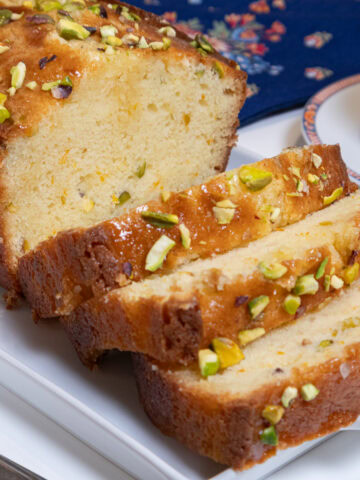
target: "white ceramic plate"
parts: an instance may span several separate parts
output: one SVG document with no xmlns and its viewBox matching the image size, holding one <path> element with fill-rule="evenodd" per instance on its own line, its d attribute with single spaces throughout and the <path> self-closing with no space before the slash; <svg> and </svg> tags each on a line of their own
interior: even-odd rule
<svg viewBox="0 0 360 480">
<path fill-rule="evenodd" d="M 308 144 L 318 144 L 322 143 L 329 144 L 339 143 L 341 145 L 342 155 L 349 168 L 350 175 L 355 179 L 360 180 L 360 158 L 359 154 L 360 150 L 360 73 L 336 82 L 326 87 L 310 98 L 305 107 L 303 113 L 302 126 L 304 138 Z"/>
</svg>

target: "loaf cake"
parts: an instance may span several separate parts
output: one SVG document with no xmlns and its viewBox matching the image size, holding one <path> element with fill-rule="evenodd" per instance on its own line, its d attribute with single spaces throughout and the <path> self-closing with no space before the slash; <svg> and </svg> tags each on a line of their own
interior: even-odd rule
<svg viewBox="0 0 360 480">
<path fill-rule="evenodd" d="M 272 332 L 244 349 L 245 359 L 240 363 L 206 379 L 201 378 L 196 368 L 175 368 L 162 367 L 154 361 L 139 354 L 134 354 L 134 368 L 141 400 L 150 419 L 165 434 L 176 438 L 195 451 L 236 469 L 247 468 L 275 454 L 277 450 L 297 445 L 307 440 L 333 432 L 354 422 L 360 413 L 360 283 L 348 289 L 318 312 L 306 315 L 301 321 L 293 323 Z"/>
<path fill-rule="evenodd" d="M 165 235 L 175 243 L 163 263 L 156 268 L 156 274 L 165 274 L 199 257 L 203 258 L 242 246 L 275 230 L 297 221 L 314 211 L 324 208 L 324 199 L 342 187 L 341 197 L 357 188 L 349 180 L 338 146 L 314 146 L 301 149 L 287 149 L 278 156 L 255 163 L 212 178 L 201 184 L 179 193 L 169 193 L 156 200 L 92 227 L 65 231 L 41 243 L 33 250 L 22 257 L 19 263 L 19 279 L 22 290 L 37 315 L 43 317 L 66 315 L 83 302 L 133 282 L 141 281 L 155 269 L 147 269 L 146 260 L 148 253 L 161 236 Z M 250 172 L 259 176 L 253 178 L 253 183 L 249 184 Z M 300 181 L 303 185 L 302 192 L 298 191 Z"/>
<path fill-rule="evenodd" d="M 198 36 L 192 41 L 161 18 L 121 2 L 88 3 L 83 0 L 63 2 L 38 0 L 32 9 L 30 0 L 23 7 L 1 8 L 0 13 L 0 152 L 1 167 L 0 230 L 0 284 L 7 288 L 16 288 L 15 275 L 19 258 L 42 241 L 65 229 L 90 226 L 158 196 L 160 192 L 182 190 L 224 169 L 235 138 L 239 111 L 245 99 L 246 75 L 233 62 L 221 57 L 204 37 Z"/>
<path fill-rule="evenodd" d="M 360 192 L 356 192 L 321 211 L 310 215 L 301 221 L 253 242 L 245 248 L 238 248 L 211 258 L 198 260 L 181 267 L 175 272 L 165 276 L 152 276 L 142 281 L 113 291 L 101 297 L 92 299 L 78 307 L 72 314 L 60 318 L 83 363 L 91 367 L 104 351 L 116 349 L 145 353 L 163 362 L 188 364 L 197 359 L 199 349 L 207 348 L 215 337 L 224 337 L 233 342 L 238 340 L 240 331 L 250 335 L 260 332 L 261 334 L 299 317 L 338 293 L 357 278 L 359 271 L 358 257 L 360 249 Z"/>
</svg>

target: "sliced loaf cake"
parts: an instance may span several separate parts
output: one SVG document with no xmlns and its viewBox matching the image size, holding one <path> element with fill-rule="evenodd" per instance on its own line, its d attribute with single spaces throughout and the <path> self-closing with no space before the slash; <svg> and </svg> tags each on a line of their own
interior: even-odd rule
<svg viewBox="0 0 360 480">
<path fill-rule="evenodd" d="M 297 445 L 307 440 L 336 431 L 355 421 L 360 412 L 360 288 L 359 283 L 344 292 L 318 312 L 306 315 L 302 320 L 272 332 L 244 349 L 245 359 L 240 363 L 206 379 L 201 378 L 196 367 L 187 369 L 163 367 L 145 356 L 134 355 L 134 365 L 141 401 L 150 419 L 165 434 L 176 438 L 192 449 L 217 461 L 237 469 L 247 468 L 275 454 L 277 450 Z"/>
<path fill-rule="evenodd" d="M 123 3 L 72 1 L 63 2 L 39 0 L 33 9 L 29 8 L 31 1 L 24 2 L 26 6 L 0 9 L 0 158 L 1 162 L 0 227 L 0 284 L 8 288 L 15 287 L 15 275 L 19 258 L 42 241 L 62 230 L 75 227 L 88 227 L 156 197 L 164 190 L 181 190 L 223 170 L 235 138 L 239 111 L 245 99 L 246 74 L 238 69 L 235 63 L 220 56 L 206 39 L 200 36 L 192 41 L 159 17 Z"/>
<path fill-rule="evenodd" d="M 69 314 L 72 310 L 85 301 L 131 283 L 140 281 L 153 272 L 164 274 L 200 257 L 204 258 L 242 246 L 275 230 L 302 219 L 308 214 L 326 206 L 324 199 L 329 198 L 335 191 L 339 197 L 347 195 L 357 187 L 349 181 L 338 146 L 314 146 L 301 149 L 287 149 L 277 156 L 212 178 L 204 183 L 179 193 L 163 193 L 162 199 L 155 200 L 115 218 L 89 228 L 77 229 L 63 232 L 41 243 L 33 250 L 21 258 L 19 265 L 19 279 L 23 292 L 37 315 L 41 317 L 48 317 Z M 173 245 L 164 261 L 153 265 L 148 265 L 147 258 L 150 251 L 164 234 Z"/>
<path fill-rule="evenodd" d="M 69 336 L 83 362 L 90 367 L 103 352 L 115 348 L 149 354 L 160 361 L 189 363 L 196 359 L 199 349 L 207 348 L 216 337 L 224 337 L 236 342 L 241 331 L 246 337 L 240 340 L 246 343 L 249 336 L 262 334 L 296 318 L 324 302 L 327 298 L 337 294 L 356 279 L 359 273 L 358 255 L 360 250 L 360 193 L 356 192 L 326 209 L 308 216 L 304 220 L 280 230 L 252 243 L 247 248 L 238 248 L 212 258 L 195 261 L 166 276 L 153 276 L 84 303 L 71 314 L 61 318 Z"/>
</svg>

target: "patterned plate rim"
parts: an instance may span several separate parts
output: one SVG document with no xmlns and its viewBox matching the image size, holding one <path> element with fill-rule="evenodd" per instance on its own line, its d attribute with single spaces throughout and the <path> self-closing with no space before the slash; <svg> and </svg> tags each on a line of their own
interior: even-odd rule
<svg viewBox="0 0 360 480">
<path fill-rule="evenodd" d="M 304 106 L 302 120 L 302 131 L 304 138 L 308 144 L 319 144 L 323 143 L 320 138 L 316 128 L 316 118 L 320 108 L 325 101 L 333 95 L 350 86 L 360 83 L 360 74 L 355 74 L 357 75 L 350 76 L 335 82 L 323 88 L 310 98 Z M 349 168 L 348 169 L 348 173 L 360 183 L 360 174 Z"/>
</svg>

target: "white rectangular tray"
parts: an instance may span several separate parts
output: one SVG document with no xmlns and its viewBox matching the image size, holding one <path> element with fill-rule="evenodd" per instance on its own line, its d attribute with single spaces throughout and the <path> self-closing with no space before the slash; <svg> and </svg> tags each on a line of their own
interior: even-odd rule
<svg viewBox="0 0 360 480">
<path fill-rule="evenodd" d="M 177 442 L 162 435 L 149 421 L 139 405 L 134 381 L 131 372 L 130 356 L 126 354 L 114 354 L 104 360 L 97 371 L 90 372 L 81 365 L 57 320 L 40 323 L 34 326 L 29 308 L 25 305 L 15 311 L 8 311 L 0 304 L 0 384 L 23 399 L 137 479 L 145 480 L 206 480 L 214 477 L 218 480 L 259 480 L 314 446 L 319 440 L 281 453 L 264 464 L 244 473 L 236 473 L 189 451 Z M 229 168 L 258 159 L 253 153 L 244 151 L 234 151 Z"/>
</svg>

